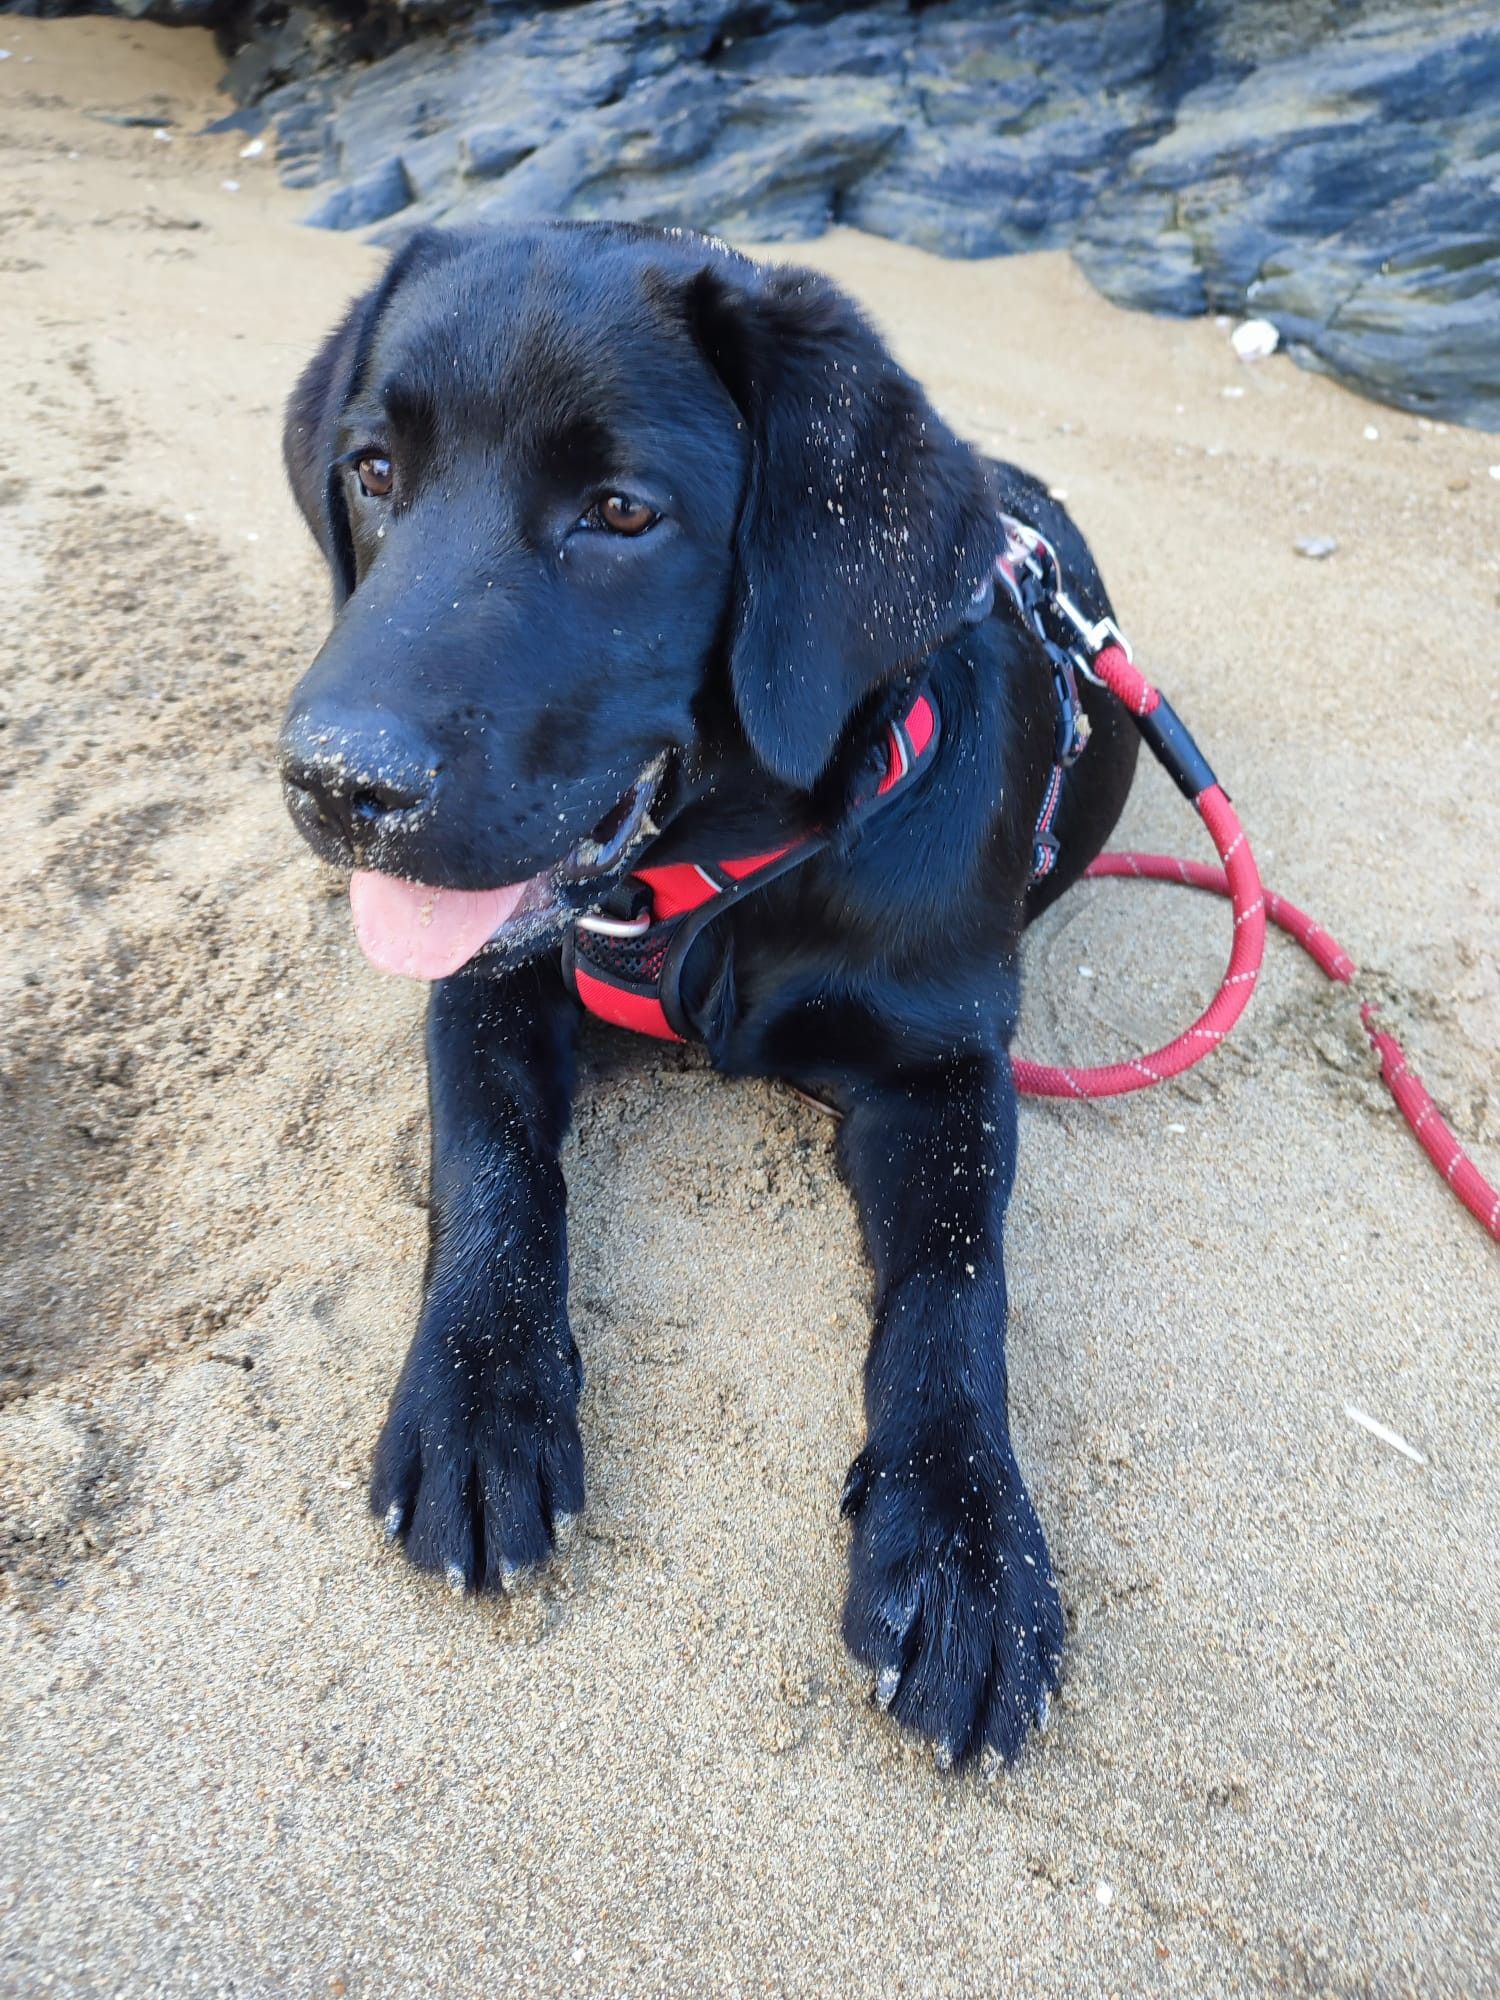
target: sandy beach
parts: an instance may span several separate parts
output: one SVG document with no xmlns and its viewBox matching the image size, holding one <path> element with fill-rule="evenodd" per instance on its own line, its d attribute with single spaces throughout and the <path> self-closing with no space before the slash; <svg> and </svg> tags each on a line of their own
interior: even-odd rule
<svg viewBox="0 0 1500 2000">
<path fill-rule="evenodd" d="M 7 18 L 0 25 L 0 300 L 6 375 L 0 446 L 0 854 L 10 919 L 0 970 L 0 1992 L 6 1995 L 861 1994 L 1475 1996 L 1499 1991 L 1497 1251 L 1425 1164 L 1373 1075 L 1353 1002 L 1274 938 L 1261 991 L 1229 1048 L 1177 1085 L 1104 1106 L 1027 1106 L 1010 1240 L 1014 1430 L 1058 1564 L 1071 1646 L 1049 1733 L 999 1779 L 949 1778 L 877 1713 L 837 1634 L 846 1558 L 836 1496 L 856 1446 L 869 1287 L 827 1120 L 779 1087 L 716 1081 L 695 1055 L 592 1031 L 568 1168 L 590 1510 L 546 1582 L 512 1602 L 456 1602 L 384 1549 L 364 1507 L 369 1452 L 417 1309 L 426 1220 L 421 991 L 365 966 L 338 879 L 311 860 L 282 810 L 272 752 L 283 701 L 326 629 L 326 583 L 279 468 L 280 407 L 305 356 L 380 256 L 354 239 L 305 230 L 268 157 L 200 129 L 225 110 L 211 38 L 190 30 Z M 965 435 L 1046 475 L 1089 533 L 1137 651 L 1201 737 L 1242 812 L 1268 879 L 1348 945 L 1479 1165 L 1500 1179 L 1500 682 L 1500 441 L 1365 403 L 1279 357 L 1246 366 L 1215 321 L 1169 322 L 1111 308 L 1062 256 L 958 264 L 843 232 L 798 252 L 852 288 Z M 1224 909 L 1186 892 L 1110 882 L 1073 891 L 1030 942 L 1025 1051 L 1098 1060 L 1174 1033 L 1213 987 L 1227 947 Z M 1119 843 L 1203 855 L 1202 833 L 1164 777 L 1144 768 Z"/>
</svg>

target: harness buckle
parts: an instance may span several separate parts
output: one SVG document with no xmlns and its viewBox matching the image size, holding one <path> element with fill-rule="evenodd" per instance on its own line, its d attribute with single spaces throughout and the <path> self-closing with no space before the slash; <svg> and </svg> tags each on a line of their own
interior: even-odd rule
<svg viewBox="0 0 1500 2000">
<path fill-rule="evenodd" d="M 1104 685 L 1092 669 L 1092 661 L 1111 644 L 1118 646 L 1128 660 L 1133 661 L 1133 652 L 1128 640 L 1114 619 L 1108 616 L 1091 622 L 1066 594 L 1059 581 L 1051 592 L 1052 601 L 1061 615 L 1073 629 L 1083 644 L 1072 655 L 1080 668 L 1095 685 Z"/>
<path fill-rule="evenodd" d="M 1054 760 L 1065 770 L 1071 768 L 1082 754 L 1090 738 L 1091 728 L 1089 718 L 1079 698 L 1075 669 L 1080 666 L 1077 655 L 1049 639 L 1044 639 L 1052 673 L 1055 721 Z"/>
<path fill-rule="evenodd" d="M 1056 866 L 1060 855 L 1060 844 L 1056 835 L 1048 830 L 1035 833 L 1033 837 L 1033 853 L 1030 879 L 1032 883 L 1041 881 L 1051 874 Z"/>
</svg>

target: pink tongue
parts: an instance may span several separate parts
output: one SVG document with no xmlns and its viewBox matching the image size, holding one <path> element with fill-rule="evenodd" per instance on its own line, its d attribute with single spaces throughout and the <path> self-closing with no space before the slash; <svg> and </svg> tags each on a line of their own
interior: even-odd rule
<svg viewBox="0 0 1500 2000">
<path fill-rule="evenodd" d="M 351 876 L 350 901 L 358 940 L 369 961 L 382 971 L 432 981 L 452 974 L 474 956 L 515 910 L 527 885 L 522 883 L 476 892 L 439 889 L 362 869 Z"/>
</svg>

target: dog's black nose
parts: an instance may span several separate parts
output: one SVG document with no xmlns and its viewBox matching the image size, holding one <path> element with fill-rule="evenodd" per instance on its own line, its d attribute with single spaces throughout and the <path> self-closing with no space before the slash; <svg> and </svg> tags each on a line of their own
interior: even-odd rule
<svg viewBox="0 0 1500 2000">
<path fill-rule="evenodd" d="M 399 815 L 411 815 L 431 802 L 438 775 L 438 758 L 428 747 L 386 719 L 324 721 L 310 714 L 290 716 L 280 738 L 281 772 L 292 814 L 307 832 L 315 826 L 359 853 Z"/>
</svg>

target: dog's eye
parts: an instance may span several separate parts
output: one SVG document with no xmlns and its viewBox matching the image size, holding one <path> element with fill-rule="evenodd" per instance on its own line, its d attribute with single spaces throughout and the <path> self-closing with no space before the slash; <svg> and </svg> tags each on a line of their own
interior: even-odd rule
<svg viewBox="0 0 1500 2000">
<path fill-rule="evenodd" d="M 597 503 L 591 514 L 598 524 L 613 533 L 628 536 L 638 536 L 654 525 L 660 517 L 653 509 L 622 494 L 612 494 Z"/>
<path fill-rule="evenodd" d="M 369 454 L 358 460 L 356 471 L 363 493 L 369 497 L 386 497 L 391 493 L 394 483 L 394 471 L 392 463 L 388 457 L 377 454 Z"/>
</svg>

